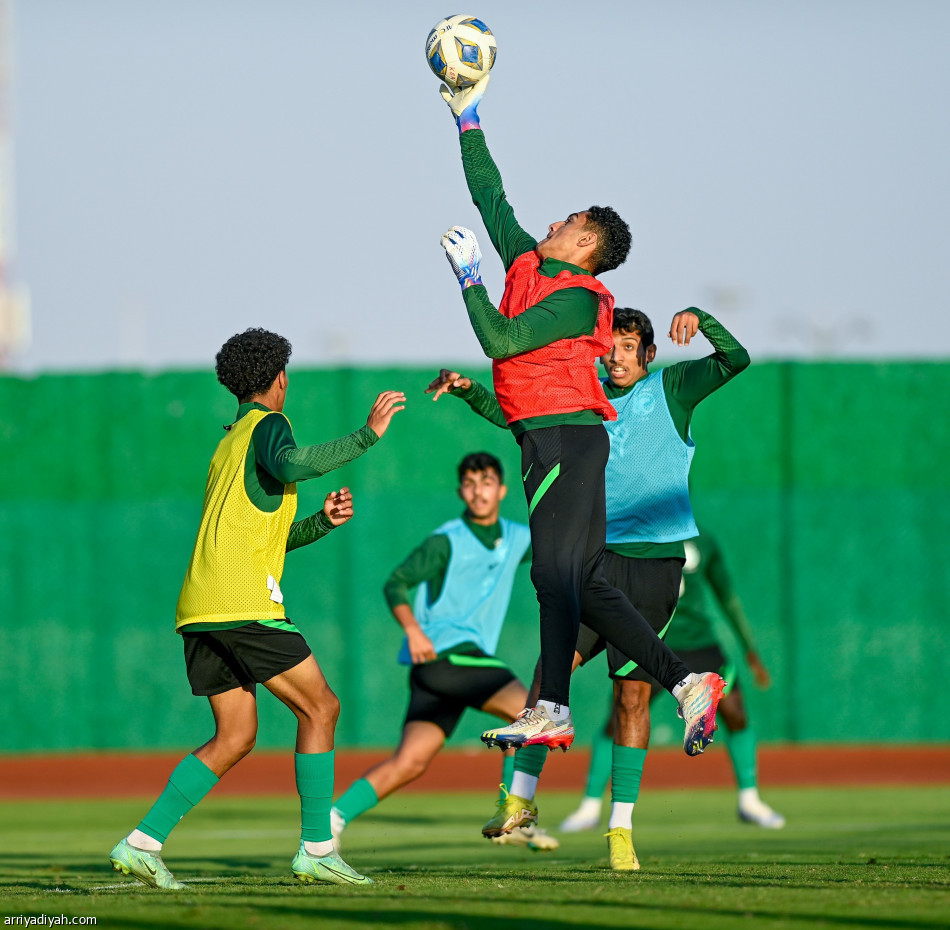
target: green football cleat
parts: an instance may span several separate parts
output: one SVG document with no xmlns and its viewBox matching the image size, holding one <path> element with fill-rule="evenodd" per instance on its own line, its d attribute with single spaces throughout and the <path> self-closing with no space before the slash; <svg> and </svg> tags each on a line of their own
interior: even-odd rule
<svg viewBox="0 0 950 930">
<path fill-rule="evenodd" d="M 336 854 L 320 857 L 312 856 L 306 852 L 303 841 L 292 863 L 292 870 L 296 879 L 303 883 L 325 882 L 338 884 L 361 885 L 370 885 L 374 884 L 373 880 L 356 872 Z"/>
<path fill-rule="evenodd" d="M 175 879 L 164 864 L 160 855 L 133 847 L 124 837 L 110 852 L 110 863 L 115 871 L 135 878 L 148 886 L 164 890 L 184 890 L 187 886 Z"/>
<path fill-rule="evenodd" d="M 632 829 L 618 827 L 610 829 L 605 835 L 608 841 L 609 866 L 613 871 L 625 871 L 640 870 L 640 865 L 632 841 Z"/>
<path fill-rule="evenodd" d="M 524 826 L 529 826 L 537 822 L 538 812 L 537 806 L 530 800 L 517 796 L 509 794 L 506 786 L 500 785 L 504 796 L 497 803 L 495 815 L 481 828 L 483 836 L 490 838 L 509 833 L 517 827 Z"/>
</svg>

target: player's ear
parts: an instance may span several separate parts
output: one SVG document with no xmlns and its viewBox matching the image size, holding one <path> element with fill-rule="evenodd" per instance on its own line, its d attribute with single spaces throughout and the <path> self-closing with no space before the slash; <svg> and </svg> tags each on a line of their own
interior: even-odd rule
<svg viewBox="0 0 950 930">
<path fill-rule="evenodd" d="M 593 229 L 584 229 L 578 238 L 577 243 L 578 247 L 587 248 L 592 246 L 596 247 L 598 239 L 597 234 Z"/>
<path fill-rule="evenodd" d="M 506 485 L 501 484 L 499 488 L 499 502 L 505 498 L 508 489 Z"/>
<path fill-rule="evenodd" d="M 288 380 L 287 375 L 285 370 L 282 370 L 278 375 L 275 381 L 276 386 L 281 390 L 286 390 L 288 384 Z"/>
<path fill-rule="evenodd" d="M 656 355 L 657 347 L 655 344 L 653 344 L 646 348 L 646 363 L 648 364 L 654 361 Z"/>
</svg>

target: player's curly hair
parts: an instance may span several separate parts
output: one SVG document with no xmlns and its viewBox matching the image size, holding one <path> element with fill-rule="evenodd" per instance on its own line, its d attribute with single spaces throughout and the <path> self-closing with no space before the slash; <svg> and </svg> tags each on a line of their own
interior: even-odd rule
<svg viewBox="0 0 950 930">
<path fill-rule="evenodd" d="M 640 338 L 641 345 L 648 347 L 654 344 L 655 338 L 653 326 L 648 316 L 640 310 L 622 307 L 615 307 L 613 315 L 613 330 L 626 334 L 637 334 Z"/>
<path fill-rule="evenodd" d="M 460 461 L 458 468 L 458 477 L 460 484 L 467 472 L 479 472 L 491 469 L 495 471 L 498 476 L 500 482 L 503 482 L 503 470 L 500 460 L 490 453 L 484 452 L 475 452 L 467 455 Z"/>
<path fill-rule="evenodd" d="M 598 234 L 598 245 L 591 255 L 592 273 L 596 275 L 616 268 L 626 261 L 632 244 L 632 238 L 628 224 L 610 207 L 595 206 L 588 207 L 585 228 L 592 228 Z"/>
<path fill-rule="evenodd" d="M 218 381 L 242 403 L 256 395 L 264 393 L 269 389 L 281 371 L 285 370 L 292 351 L 292 345 L 286 338 L 261 328 L 248 328 L 242 333 L 236 334 L 226 341 L 216 356 L 216 372 Z"/>
</svg>

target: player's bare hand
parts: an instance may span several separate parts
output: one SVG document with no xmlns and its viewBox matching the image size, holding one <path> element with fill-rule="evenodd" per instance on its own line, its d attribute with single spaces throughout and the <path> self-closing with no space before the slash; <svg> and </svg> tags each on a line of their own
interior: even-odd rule
<svg viewBox="0 0 950 930">
<path fill-rule="evenodd" d="M 384 435 L 394 414 L 405 409 L 405 393 L 397 391 L 385 391 L 379 394 L 371 410 L 367 420 L 367 424 L 380 438 Z"/>
<path fill-rule="evenodd" d="M 770 687 L 771 683 L 771 676 L 767 669 L 759 658 L 756 652 L 751 650 L 746 653 L 746 660 L 750 670 L 752 672 L 755 683 L 760 689 L 766 689 Z"/>
<path fill-rule="evenodd" d="M 688 345 L 692 337 L 696 335 L 699 330 L 699 319 L 696 314 L 688 310 L 684 310 L 676 314 L 673 318 L 669 333 L 671 340 L 678 345 L 683 346 Z"/>
<path fill-rule="evenodd" d="M 472 387 L 471 379 L 457 372 L 446 369 L 441 369 L 439 375 L 426 388 L 425 393 L 434 393 L 433 401 L 437 400 L 443 394 L 452 392 L 456 390 L 466 390 Z"/>
<path fill-rule="evenodd" d="M 432 642 L 420 629 L 407 632 L 407 644 L 413 664 L 422 664 L 436 659 L 437 655 Z"/>
<path fill-rule="evenodd" d="M 324 502 L 323 511 L 334 527 L 339 526 L 351 519 L 354 513 L 352 492 L 346 487 L 328 493 Z"/>
</svg>

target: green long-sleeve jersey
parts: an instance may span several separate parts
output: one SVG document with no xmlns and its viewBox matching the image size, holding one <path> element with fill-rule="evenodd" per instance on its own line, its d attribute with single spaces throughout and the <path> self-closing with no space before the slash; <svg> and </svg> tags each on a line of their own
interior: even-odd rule
<svg viewBox="0 0 950 930">
<path fill-rule="evenodd" d="M 693 412 L 698 404 L 748 366 L 750 361 L 748 353 L 728 330 L 710 314 L 697 308 L 688 308 L 699 317 L 699 328 L 715 350 L 712 354 L 703 358 L 676 363 L 661 370 L 664 393 L 677 434 L 685 441 L 688 437 Z M 474 380 L 470 389 L 452 392 L 465 401 L 479 414 L 497 426 L 506 427 L 505 420 L 494 394 L 482 384 Z M 678 541 L 667 543 L 620 543 L 607 545 L 610 550 L 630 558 L 685 558 L 683 543 Z M 634 387 L 621 388 L 616 386 L 608 379 L 603 386 L 609 399 L 623 396 Z"/>
<path fill-rule="evenodd" d="M 666 636 L 667 645 L 675 651 L 697 650 L 720 644 L 716 635 L 714 618 L 717 608 L 729 623 L 746 652 L 754 649 L 752 633 L 741 602 L 735 591 L 721 548 L 715 538 L 700 527 L 700 536 L 686 543 L 686 558 L 680 596 L 674 619 Z"/>
<path fill-rule="evenodd" d="M 557 341 L 594 333 L 599 307 L 597 294 L 583 287 L 570 287 L 558 291 L 511 319 L 500 313 L 491 301 L 483 284 L 463 290 L 463 297 L 474 331 L 485 354 L 492 359 L 504 359 L 545 346 Z M 464 173 L 473 201 L 479 211 L 491 241 L 499 255 L 507 272 L 517 257 L 536 248 L 538 242 L 519 225 L 505 194 L 500 173 L 489 151 L 482 130 L 471 129 L 460 134 L 460 141 Z M 593 410 L 575 412 L 527 418 L 512 423 L 510 428 L 517 436 L 527 430 L 556 425 L 602 424 L 602 417 Z M 545 258 L 538 269 L 540 275 L 553 278 L 565 270 L 574 275 L 591 275 L 588 270 L 567 262 Z"/>
</svg>

